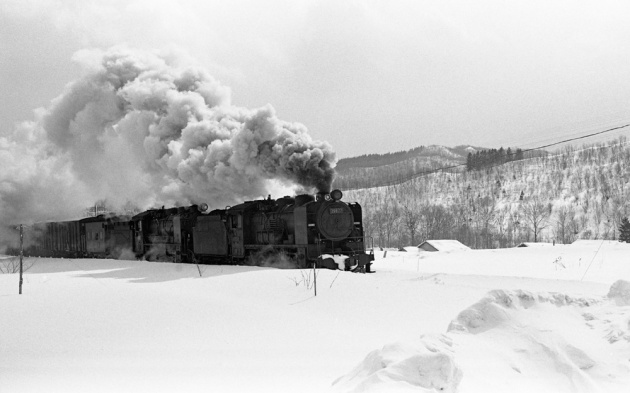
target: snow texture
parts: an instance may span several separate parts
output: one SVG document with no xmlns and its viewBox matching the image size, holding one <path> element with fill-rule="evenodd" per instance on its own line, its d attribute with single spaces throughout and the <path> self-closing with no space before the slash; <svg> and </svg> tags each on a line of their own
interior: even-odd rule
<svg viewBox="0 0 630 393">
<path fill-rule="evenodd" d="M 612 284 L 609 292 L 607 296 L 611 299 L 615 301 L 617 305 L 624 306 L 630 306 L 630 282 L 623 280 L 619 280 Z"/>
<path fill-rule="evenodd" d="M 0 391 L 5 392 L 243 392 L 491 392 L 626 392 L 630 382 L 630 265 L 627 260 L 630 245 L 596 244 L 493 250 L 469 250 L 463 253 L 376 251 L 373 275 L 318 269 L 315 298 L 313 270 L 287 270 L 246 266 L 202 266 L 140 261 L 38 258 L 24 276 L 23 294 L 19 296 L 17 274 L 0 274 Z"/>
</svg>

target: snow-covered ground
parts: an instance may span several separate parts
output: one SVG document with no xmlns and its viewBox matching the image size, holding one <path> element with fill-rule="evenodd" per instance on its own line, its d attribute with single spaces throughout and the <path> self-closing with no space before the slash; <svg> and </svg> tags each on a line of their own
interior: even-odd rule
<svg viewBox="0 0 630 393">
<path fill-rule="evenodd" d="M 233 266 L 201 266 L 201 278 L 197 266 L 133 261 L 37 259 L 25 275 L 23 294 L 18 296 L 18 275 L 0 275 L 0 392 L 327 392 L 388 392 L 395 391 L 432 392 L 626 392 L 630 383 L 630 245 L 610 242 L 562 246 L 444 252 L 391 251 L 378 253 L 373 275 L 321 270 L 317 274 L 317 297 L 313 297 L 313 271 Z"/>
</svg>

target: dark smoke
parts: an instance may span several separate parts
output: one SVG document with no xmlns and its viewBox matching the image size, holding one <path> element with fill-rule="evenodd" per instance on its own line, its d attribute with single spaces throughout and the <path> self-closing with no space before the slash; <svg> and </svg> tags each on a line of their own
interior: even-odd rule
<svg viewBox="0 0 630 393">
<path fill-rule="evenodd" d="M 142 207 L 206 202 L 215 207 L 223 207 L 250 198 L 257 198 L 272 193 L 272 187 L 297 187 L 309 191 L 330 191 L 337 157 L 327 142 L 313 141 L 304 125 L 280 120 L 270 105 L 253 110 L 230 105 L 230 89 L 222 85 L 201 68 L 183 64 L 181 59 L 172 54 L 162 55 L 117 47 L 104 52 L 90 52 L 91 63 L 86 62 L 87 74 L 66 87 L 65 91 L 44 110 L 39 111 L 34 121 L 21 124 L 12 134 L 0 138 L 0 221 L 5 222 L 25 222 L 43 220 L 77 218 L 83 209 L 98 200 L 107 199 L 108 203 L 120 206 L 130 202 Z"/>
</svg>

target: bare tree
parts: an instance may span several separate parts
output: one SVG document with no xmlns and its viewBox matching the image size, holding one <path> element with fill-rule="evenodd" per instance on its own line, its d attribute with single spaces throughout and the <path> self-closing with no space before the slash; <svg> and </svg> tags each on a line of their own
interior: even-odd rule
<svg viewBox="0 0 630 393">
<path fill-rule="evenodd" d="M 395 225 L 400 217 L 400 211 L 397 204 L 393 201 L 388 199 L 385 203 L 382 213 L 383 213 L 382 217 L 384 221 L 385 225 L 387 240 L 387 246 L 390 247 L 391 245 L 391 238 Z"/>
<path fill-rule="evenodd" d="M 375 234 L 378 238 L 377 242 L 380 247 L 383 247 L 385 244 L 385 227 L 384 223 L 382 219 L 382 213 L 380 208 L 377 208 L 371 216 L 372 218 L 372 222 Z"/>
<path fill-rule="evenodd" d="M 572 234 L 571 225 L 573 219 L 575 215 L 573 208 L 569 206 L 562 206 L 556 209 L 555 221 L 555 225 L 554 230 L 555 236 L 562 244 L 566 244 L 571 243 L 573 238 Z"/>
<path fill-rule="evenodd" d="M 500 247 L 506 247 L 507 243 L 507 236 L 509 224 L 508 218 L 510 217 L 510 212 L 508 206 L 500 209 L 497 209 L 494 218 L 494 223 L 498 233 Z"/>
<path fill-rule="evenodd" d="M 421 215 L 419 210 L 415 208 L 411 207 L 407 204 L 403 205 L 401 210 L 403 223 L 405 227 L 409 233 L 411 245 L 415 245 L 416 241 L 415 239 L 419 224 L 421 219 Z"/>
<path fill-rule="evenodd" d="M 429 205 L 422 208 L 422 213 L 425 229 L 425 237 L 428 239 L 440 239 L 448 236 L 453 225 L 453 218 L 443 206 L 439 205 Z"/>
<path fill-rule="evenodd" d="M 482 236 L 484 241 L 482 247 L 486 248 L 490 248 L 492 241 L 491 227 L 491 223 L 494 219 L 496 215 L 496 199 L 489 197 L 478 198 L 478 215 L 480 222 L 482 225 Z"/>
<path fill-rule="evenodd" d="M 20 257 L 8 257 L 6 258 L 0 258 L 0 274 L 14 274 L 20 271 Z M 35 263 L 35 259 L 29 258 L 24 258 L 22 265 L 22 271 L 26 271 L 30 269 Z"/>
<path fill-rule="evenodd" d="M 532 231 L 534 236 L 534 242 L 538 242 L 538 237 L 541 231 L 548 225 L 551 211 L 551 204 L 540 200 L 539 198 L 533 198 L 521 205 L 522 211 L 522 219 Z"/>
<path fill-rule="evenodd" d="M 393 230 L 395 224 L 399 218 L 399 210 L 397 204 L 389 198 L 385 198 L 384 202 L 381 205 L 376 211 L 374 215 L 374 225 L 379 237 L 379 245 L 389 247 L 391 242 L 391 237 Z"/>
</svg>

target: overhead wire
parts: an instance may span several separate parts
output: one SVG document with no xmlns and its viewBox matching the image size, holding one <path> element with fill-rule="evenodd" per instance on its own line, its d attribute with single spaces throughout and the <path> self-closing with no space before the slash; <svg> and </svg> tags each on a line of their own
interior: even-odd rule
<svg viewBox="0 0 630 393">
<path fill-rule="evenodd" d="M 459 168 L 467 166 L 467 163 L 461 163 L 418 172 L 408 176 L 391 181 L 372 186 L 360 187 L 347 187 L 346 190 L 353 190 L 383 187 L 390 186 L 399 184 L 421 177 L 430 175 L 436 173 Z M 582 136 L 564 139 L 563 140 L 535 147 L 524 149 L 519 149 L 522 154 L 529 152 L 541 150 L 546 148 L 584 139 L 630 127 L 630 123 L 629 123 L 618 126 L 612 127 L 602 131 L 593 132 Z M 487 165 L 484 169 L 495 167 L 502 164 Z M 510 156 L 516 155 L 516 152 L 511 152 Z M 538 157 L 531 157 L 528 159 L 535 158 L 540 158 Z"/>
<path fill-rule="evenodd" d="M 563 138 L 571 138 L 600 130 L 614 127 L 620 124 L 630 123 L 630 116 L 627 110 L 625 111 L 620 111 L 576 122 L 566 123 L 562 125 L 544 129 L 536 132 L 527 132 L 521 133 L 522 137 L 515 140 L 513 138 L 494 143 L 499 145 L 503 145 L 507 144 L 523 148 L 527 148 L 541 144 L 545 144 L 549 142 Z M 542 141 L 539 136 L 543 136 Z"/>
</svg>

